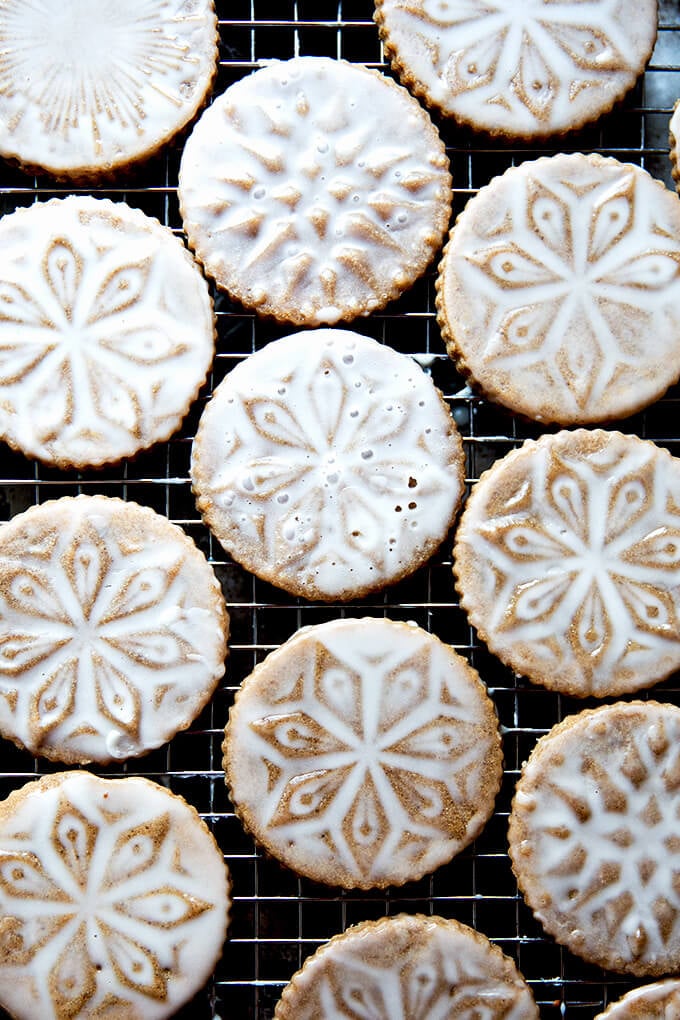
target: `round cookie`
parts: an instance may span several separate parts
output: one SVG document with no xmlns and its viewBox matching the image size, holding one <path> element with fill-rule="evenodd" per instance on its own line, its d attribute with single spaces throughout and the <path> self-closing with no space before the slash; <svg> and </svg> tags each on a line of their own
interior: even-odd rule
<svg viewBox="0 0 680 1020">
<path fill-rule="evenodd" d="M 438 110 L 473 128 L 510 139 L 540 139 L 582 127 L 607 112 L 631 89 L 652 54 L 657 28 L 657 0 L 535 0 L 522 4 L 513 0 L 378 0 L 375 15 L 385 47 L 385 52 L 404 84 Z"/>
<path fill-rule="evenodd" d="M 492 813 L 502 774 L 502 751 L 495 710 L 475 670 L 451 648 L 415 625 L 373 618 L 338 620 L 302 629 L 261 663 L 244 682 L 231 710 L 223 748 L 226 777 L 236 812 L 245 826 L 268 851 L 292 869 L 316 881 L 351 888 L 382 888 L 417 879 L 447 862 L 477 836 Z"/>
<path fill-rule="evenodd" d="M 482 934 L 456 921 L 434 916 L 400 914 L 355 925 L 330 940 L 309 957 L 284 990 L 274 1014 L 276 1020 L 333 1020 L 337 1017 L 388 1017 L 392 1020 L 478 1016 L 490 1020 L 538 1020 L 538 1010 L 530 990 L 512 960 Z"/>
<path fill-rule="evenodd" d="M 103 0 L 32 0 L 4 0 L 0 8 L 0 154 L 25 168 L 42 170 L 63 179 L 90 180 L 110 175 L 153 154 L 191 121 L 205 101 L 217 69 L 217 22 L 212 0 Z"/>
<path fill-rule="evenodd" d="M 667 979 L 631 991 L 596 1017 L 595 1020 L 672 1020 L 680 1015 L 680 979 Z"/>
<path fill-rule="evenodd" d="M 115 462 L 166 439 L 177 430 L 205 379 L 214 354 L 214 315 L 208 288 L 195 261 L 169 229 L 130 206 L 85 196 L 71 196 L 17 210 L 0 221 L 0 437 L 23 453 L 62 468 L 94 466 Z"/>
<path fill-rule="evenodd" d="M 658 398 L 680 376 L 680 199 L 639 167 L 596 155 L 571 154 L 525 162 L 496 178 L 468 203 L 452 231 L 440 266 L 437 284 L 438 321 L 449 353 L 459 368 L 486 396 L 531 419 L 566 424 L 584 424 L 631 415 Z"/>
<path fill-rule="evenodd" d="M 376 71 L 328 58 L 302 57 L 264 67 L 228 88 L 204 113 L 187 142 L 180 167 L 179 199 L 189 243 L 218 286 L 249 308 L 284 321 L 311 326 L 351 319 L 378 310 L 410 286 L 424 271 L 441 244 L 450 218 L 451 182 L 444 145 L 426 113 L 406 91 Z"/>
<path fill-rule="evenodd" d="M 210 529 L 235 560 L 260 577 L 296 595 L 311 599 L 344 600 L 368 593 L 404 577 L 426 561 L 444 539 L 456 513 L 463 489 L 463 454 L 461 440 L 447 405 L 434 385 L 413 360 L 363 336 L 345 330 L 320 330 L 296 334 L 272 342 L 235 367 L 217 388 L 201 417 L 192 452 L 191 476 L 199 510 Z"/>
<path fill-rule="evenodd" d="M 515 671 L 548 688 L 579 697 L 617 695 L 650 686 L 680 667 L 680 462 L 651 442 L 616 432 L 578 430 L 542 436 L 509 453 L 484 474 L 474 489 L 459 523 L 453 555 L 456 584 L 469 619 L 491 651 Z"/>
<path fill-rule="evenodd" d="M 509 826 L 510 855 L 519 886 L 530 908 L 550 935 L 585 960 L 614 971 L 653 976 L 675 972 L 680 966 L 680 891 L 676 877 L 680 866 L 680 708 L 652 702 L 617 703 L 571 716 L 540 739 L 523 769 L 512 807 Z"/>
<path fill-rule="evenodd" d="M 37 505 L 0 527 L 0 733 L 38 755 L 67 763 L 106 762 L 137 756 L 163 744 L 178 731 L 187 728 L 208 701 L 224 671 L 228 619 L 218 582 L 205 557 L 179 527 L 147 508 L 108 497 L 80 495 Z"/>
<path fill-rule="evenodd" d="M 678 189 L 680 191 L 680 157 L 678 151 L 678 143 L 680 139 L 680 100 L 677 100 L 674 106 L 670 122 L 669 131 L 670 156 L 672 167 L 672 175 Z"/>
<path fill-rule="evenodd" d="M 206 983 L 222 951 L 230 904 L 230 881 L 221 851 L 197 812 L 182 798 L 143 778 L 101 779 L 84 772 L 66 772 L 29 783 L 0 803 L 0 1004 L 17 1020 L 113 1017 L 129 1020 L 160 1020 L 172 1015 Z"/>
</svg>

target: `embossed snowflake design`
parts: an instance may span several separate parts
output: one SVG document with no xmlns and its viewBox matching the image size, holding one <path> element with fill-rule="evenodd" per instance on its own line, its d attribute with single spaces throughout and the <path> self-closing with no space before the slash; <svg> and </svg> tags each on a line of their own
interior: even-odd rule
<svg viewBox="0 0 680 1020">
<path fill-rule="evenodd" d="M 538 161 L 533 172 L 524 168 L 504 185 L 500 177 L 475 217 L 470 206 L 471 219 L 459 248 L 453 235 L 450 270 L 462 283 L 461 300 L 477 300 L 473 338 L 453 328 L 464 358 L 469 358 L 472 372 L 503 402 L 505 391 L 511 407 L 521 412 L 562 422 L 599 420 L 628 413 L 641 401 L 654 399 L 675 378 L 673 364 L 680 331 L 680 246 L 669 225 L 677 215 L 672 200 L 638 169 L 603 160 L 597 164 L 580 155 Z"/>
<path fill-rule="evenodd" d="M 474 534 L 471 556 L 477 558 L 487 579 L 488 612 L 482 620 L 476 608 L 475 622 L 491 636 L 494 648 L 516 668 L 545 683 L 578 694 L 618 693 L 649 685 L 676 667 L 679 659 L 680 511 L 676 498 L 679 489 L 670 464 L 659 458 L 656 450 L 637 440 L 634 446 L 615 434 L 561 433 L 562 439 L 526 458 L 524 471 L 497 478 L 498 498 L 492 500 L 493 511 L 476 519 L 464 541 L 467 546 Z M 599 436 L 594 441 L 569 437 Z M 587 451 L 578 448 L 580 442 L 591 445 Z"/>
<path fill-rule="evenodd" d="M 136 1016 L 140 1000 L 166 1001 L 179 944 L 192 937 L 192 922 L 215 907 L 199 896 L 199 882 L 182 867 L 182 848 L 168 813 L 159 813 L 129 828 L 126 822 L 132 812 L 89 811 L 87 816 L 62 792 L 49 828 L 49 850 L 41 851 L 27 841 L 25 833 L 3 841 L 0 851 L 0 901 L 3 916 L 0 928 L 0 955 L 3 967 L 40 970 L 54 1017 L 91 1016 L 91 1006 Z"/>
</svg>

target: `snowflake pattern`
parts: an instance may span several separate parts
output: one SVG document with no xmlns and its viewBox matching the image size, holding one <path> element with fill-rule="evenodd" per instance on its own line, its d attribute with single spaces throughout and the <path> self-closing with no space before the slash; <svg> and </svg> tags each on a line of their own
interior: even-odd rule
<svg viewBox="0 0 680 1020">
<path fill-rule="evenodd" d="M 227 776 L 244 821 L 273 853 L 310 877 L 350 887 L 373 887 L 402 882 L 434 869 L 469 843 L 490 813 L 500 770 L 500 751 L 495 716 L 475 673 L 444 646 L 419 629 L 376 619 L 323 625 L 290 642 L 246 683 L 242 706 L 231 717 L 225 743 Z"/>
<path fill-rule="evenodd" d="M 510 828 L 511 854 L 520 885 L 548 931 L 578 954 L 606 968 L 650 975 L 676 971 L 680 961 L 677 947 L 680 930 L 680 840 L 677 835 L 680 816 L 680 710 L 653 702 L 620 703 L 579 714 L 541 740 L 524 770 L 513 807 Z"/>
<path fill-rule="evenodd" d="M 543 136 L 575 127 L 607 111 L 633 85 L 651 53 L 656 33 L 656 4 L 626 0 L 528 0 L 520 5 L 514 0 L 378 0 L 377 17 L 388 53 L 413 87 L 448 114 L 486 130 L 520 137 Z M 635 20 L 637 32 L 626 31 L 631 18 Z"/>
<path fill-rule="evenodd" d="M 479 485 L 462 520 L 454 555 L 464 606 L 492 649 L 515 669 L 548 686 L 581 696 L 613 694 L 648 686 L 669 673 L 680 664 L 680 471 L 675 461 L 648 442 L 616 433 L 578 430 L 545 437 L 504 458 Z"/>
</svg>

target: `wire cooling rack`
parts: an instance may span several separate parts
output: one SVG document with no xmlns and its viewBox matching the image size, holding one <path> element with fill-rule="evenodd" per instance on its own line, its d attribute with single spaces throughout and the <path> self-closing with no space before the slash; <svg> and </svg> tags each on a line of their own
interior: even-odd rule
<svg viewBox="0 0 680 1020">
<path fill-rule="evenodd" d="M 104 775 L 144 775 L 185 796 L 199 810 L 223 849 L 233 877 L 234 903 L 229 943 L 212 981 L 179 1015 L 184 1020 L 270 1020 L 283 986 L 314 948 L 352 923 L 402 911 L 432 913 L 456 918 L 482 931 L 515 958 L 534 991 L 543 1018 L 590 1018 L 631 986 L 630 981 L 586 965 L 546 937 L 518 895 L 506 851 L 507 814 L 519 769 L 540 734 L 584 704 L 529 685 L 499 665 L 477 642 L 456 599 L 451 579 L 450 540 L 425 568 L 380 596 L 339 607 L 304 603 L 252 577 L 230 561 L 199 520 L 187 479 L 191 441 L 203 405 L 213 388 L 237 362 L 287 330 L 259 320 L 218 295 L 218 351 L 211 377 L 179 434 L 120 467 L 72 474 L 38 465 L 2 447 L 0 451 L 0 520 L 53 497 L 98 492 L 135 500 L 167 516 L 191 535 L 213 564 L 229 604 L 232 626 L 228 674 L 213 701 L 189 730 L 143 759 L 101 770 Z M 292 635 L 300 626 L 357 614 L 414 620 L 452 645 L 473 662 L 492 691 L 504 733 L 506 771 L 496 813 L 477 842 L 447 866 L 419 882 L 386 892 L 340 893 L 298 878 L 261 855 L 234 816 L 224 788 L 220 747 L 228 709 L 239 683 L 268 652 Z M 372 16 L 373 0 L 217 0 L 221 39 L 218 92 L 269 59 L 311 54 L 349 59 L 388 71 Z M 447 397 L 464 438 L 469 483 L 510 448 L 541 431 L 470 393 L 446 356 L 434 316 L 434 274 L 431 270 L 407 295 L 384 311 L 353 327 L 417 358 Z M 659 37 L 649 68 L 629 98 L 599 124 L 569 138 L 562 149 L 597 152 L 638 163 L 672 187 L 668 157 L 668 121 L 674 101 L 680 94 L 680 0 L 660 0 Z M 454 214 L 477 189 L 513 163 L 556 151 L 535 146 L 518 148 L 482 143 L 468 132 L 438 121 L 449 151 L 454 179 Z M 126 183 L 97 190 L 96 194 L 129 202 L 181 233 L 176 188 L 180 149 L 159 156 Z M 617 426 L 653 440 L 680 455 L 680 387 L 674 387 L 659 403 Z M 75 190 L 4 167 L 0 169 L 0 212 Z M 60 768 L 3 743 L 0 749 L 0 796 L 32 779 Z M 656 688 L 653 696 L 680 704 L 677 676 Z"/>
</svg>

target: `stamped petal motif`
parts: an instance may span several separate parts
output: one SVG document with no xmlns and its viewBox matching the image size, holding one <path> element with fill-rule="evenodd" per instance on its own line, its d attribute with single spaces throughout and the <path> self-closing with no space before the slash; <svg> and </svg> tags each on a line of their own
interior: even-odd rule
<svg viewBox="0 0 680 1020">
<path fill-rule="evenodd" d="M 589 229 L 588 252 L 588 262 L 595 263 L 614 247 L 634 227 L 635 193 L 635 177 L 633 173 L 627 173 L 607 190 L 603 197 L 595 201 Z"/>
<path fill-rule="evenodd" d="M 141 710 L 141 698 L 138 690 L 129 683 L 124 675 L 102 656 L 92 655 L 92 664 L 95 695 L 99 712 L 106 718 L 126 732 L 134 740 L 138 739 Z"/>
<path fill-rule="evenodd" d="M 129 897 L 114 904 L 114 909 L 120 913 L 156 928 L 169 929 L 175 928 L 213 908 L 211 904 L 170 885 L 149 892 Z"/>
<path fill-rule="evenodd" d="M 111 274 L 104 279 L 93 301 L 91 309 L 86 321 L 89 325 L 93 325 L 102 319 L 116 314 L 128 308 L 139 300 L 146 286 L 153 261 L 149 258 L 137 263 L 118 266 Z"/>
<path fill-rule="evenodd" d="M 48 674 L 44 683 L 34 691 L 30 700 L 30 728 L 31 738 L 36 748 L 40 748 L 50 733 L 70 716 L 74 707 L 78 677 L 78 662 L 74 658 L 58 665 L 53 672 Z"/>
<path fill-rule="evenodd" d="M 99 339 L 99 346 L 134 364 L 151 365 L 170 360 L 186 353 L 189 349 L 186 343 L 175 340 L 169 332 L 150 326 L 145 326 L 137 329 L 121 330 L 113 334 L 108 333 Z"/>
<path fill-rule="evenodd" d="M 510 243 L 466 256 L 473 262 L 498 286 L 504 290 L 526 288 L 558 282 L 561 278 L 546 266 L 516 244 Z"/>
<path fill-rule="evenodd" d="M 64 796 L 61 796 L 52 827 L 52 841 L 79 888 L 83 890 L 87 887 L 87 878 L 92 856 L 99 831 L 99 826 L 91 821 Z"/>
<path fill-rule="evenodd" d="M 106 610 L 99 618 L 99 623 L 103 624 L 147 610 L 161 602 L 167 594 L 172 583 L 177 579 L 178 565 L 166 567 L 145 567 L 139 570 L 130 572 L 119 591 L 112 596 Z"/>
<path fill-rule="evenodd" d="M 49 944 L 74 917 L 73 913 L 65 913 L 51 917 L 38 915 L 23 919 L 16 917 L 4 917 L 0 929 L 0 958 L 9 966 L 23 967 L 30 964 L 43 947 Z"/>
<path fill-rule="evenodd" d="M 612 639 L 613 631 L 610 616 L 600 590 L 596 584 L 592 584 L 577 611 L 574 618 L 574 626 L 570 632 L 571 645 L 577 658 L 581 661 L 586 671 L 592 671 L 606 652 Z"/>
<path fill-rule="evenodd" d="M 50 288 L 60 307 L 65 319 L 69 322 L 73 319 L 82 273 L 82 258 L 72 243 L 67 238 L 53 240 L 46 250 L 43 260 L 43 271 Z"/>
<path fill-rule="evenodd" d="M 569 56 L 577 67 L 587 71 L 616 71 L 626 66 L 626 58 L 616 47 L 610 37 L 592 25 L 573 25 L 552 23 L 548 21 L 540 21 L 541 26 Z"/>
<path fill-rule="evenodd" d="M 531 622 L 547 622 L 552 614 L 558 610 L 570 589 L 577 575 L 575 571 L 570 573 L 563 569 L 547 577 L 536 578 L 522 582 L 516 586 L 508 606 L 502 626 L 505 631 Z"/>
<path fill-rule="evenodd" d="M 544 59 L 538 46 L 529 34 L 525 32 L 522 41 L 519 59 L 519 70 L 511 81 L 511 87 L 515 94 L 539 122 L 549 121 L 558 91 L 558 80 Z"/>
<path fill-rule="evenodd" d="M 630 578 L 613 575 L 614 580 L 626 605 L 637 625 L 644 632 L 676 637 L 680 625 L 671 594 L 654 585 L 637 582 Z"/>
<path fill-rule="evenodd" d="M 314 384 L 309 391 L 310 400 L 324 441 L 330 445 L 334 442 L 347 399 L 346 384 L 330 358 L 320 364 L 321 374 L 315 377 Z M 344 356 L 352 359 L 351 352 Z"/>
<path fill-rule="evenodd" d="M 406 769 L 393 768 L 383 764 L 383 769 L 395 792 L 415 824 L 448 832 L 465 827 L 465 818 L 471 817 L 470 805 L 455 802 L 445 783 Z"/>
<path fill-rule="evenodd" d="M 250 723 L 251 728 L 281 754 L 286 757 L 303 758 L 348 750 L 348 746 L 330 733 L 312 717 L 303 712 L 296 712 L 272 717 L 256 720 Z"/>
<path fill-rule="evenodd" d="M 371 870 L 380 849 L 384 844 L 390 830 L 388 817 L 371 775 L 367 773 L 343 821 L 342 830 L 347 844 L 351 849 L 354 857 L 361 871 L 366 875 L 370 875 Z"/>
<path fill-rule="evenodd" d="M 16 631 L 10 635 L 0 635 L 0 675 L 15 676 L 49 658 L 55 654 L 68 642 L 68 637 L 62 640 L 56 639 L 52 636 L 39 634 L 29 631 Z"/>
<path fill-rule="evenodd" d="M 234 484 L 251 500 L 267 500 L 289 487 L 299 485 L 306 475 L 313 470 L 312 465 L 303 459 L 296 461 L 286 458 L 269 456 L 245 461 L 240 467 L 238 477 L 234 479 Z M 286 502 L 285 496 L 282 505 Z"/>
<path fill-rule="evenodd" d="M 167 988 L 168 974 L 161 966 L 153 952 L 138 942 L 98 918 L 98 922 L 112 966 L 118 979 L 125 987 L 154 999 L 164 1001 L 167 996 Z"/>
<path fill-rule="evenodd" d="M 0 385 L 8 386 L 18 382 L 31 373 L 47 356 L 55 348 L 48 342 L 44 343 L 30 342 L 8 344 L 3 342 L 0 346 Z"/>
<path fill-rule="evenodd" d="M 117 840 L 102 881 L 102 889 L 107 890 L 133 878 L 155 864 L 162 850 L 169 831 L 169 815 L 163 814 L 141 825 L 135 826 L 121 834 Z"/>
<path fill-rule="evenodd" d="M 337 967 L 330 960 L 324 980 L 329 982 L 337 1017 L 350 1020 L 394 1020 L 384 993 L 385 973 L 375 973 L 367 967 L 361 965 L 359 961 L 343 960 L 342 965 Z"/>
<path fill-rule="evenodd" d="M 597 283 L 606 284 L 625 289 L 630 288 L 643 291 L 665 290 L 680 277 L 680 253 L 670 250 L 656 249 L 629 259 L 598 279 Z"/>
<path fill-rule="evenodd" d="M 529 178 L 527 185 L 527 215 L 532 228 L 536 231 L 548 248 L 563 258 L 573 245 L 571 215 L 568 204 L 537 178 Z"/>
<path fill-rule="evenodd" d="M 464 49 L 452 54 L 446 63 L 445 74 L 446 82 L 453 96 L 484 87 L 492 82 L 497 72 L 498 62 L 503 50 L 508 32 L 507 28 L 481 38 Z"/>
<path fill-rule="evenodd" d="M 159 670 L 165 667 L 177 666 L 187 661 L 187 656 L 193 653 L 191 646 L 182 638 L 165 628 L 154 631 L 134 631 L 120 637 L 107 636 L 102 639 L 135 661 L 152 669 Z"/>
<path fill-rule="evenodd" d="M 57 903 L 71 903 L 68 894 L 56 884 L 44 868 L 41 859 L 34 853 L 27 851 L 10 852 L 0 850 L 0 887 L 6 896 L 20 900 L 39 900 Z"/>
<path fill-rule="evenodd" d="M 665 570 L 671 572 L 680 571 L 680 528 L 662 525 L 622 552 L 621 557 L 624 561 L 651 570 Z"/>
<path fill-rule="evenodd" d="M 53 328 L 54 324 L 46 313 L 31 294 L 22 286 L 9 280 L 2 280 L 0 284 L 0 322 L 8 322 L 40 328 Z M 49 344 L 49 338 L 45 337 L 45 344 Z"/>
<path fill-rule="evenodd" d="M 292 824 L 299 821 L 319 818 L 323 816 L 343 786 L 354 766 L 349 766 L 333 769 L 321 769 L 305 774 L 295 776 L 288 782 L 275 812 L 269 821 L 272 826 Z"/>
<path fill-rule="evenodd" d="M 69 545 L 62 559 L 63 572 L 70 582 L 79 602 L 82 606 L 84 617 L 88 618 L 101 588 L 103 580 L 109 569 L 111 561 L 104 542 L 90 522 L 82 522 L 73 544 Z"/>
<path fill-rule="evenodd" d="M 69 1020 L 80 1015 L 96 992 L 97 980 L 97 971 L 87 951 L 87 935 L 86 926 L 83 922 L 78 929 L 73 939 L 66 945 L 49 974 L 48 983 L 50 997 L 55 1011 L 55 1015 Z"/>
<path fill-rule="evenodd" d="M 2 593 L 9 607 L 17 613 L 30 618 L 39 618 L 56 620 L 62 623 L 67 623 L 69 619 L 57 591 L 44 573 L 14 565 L 10 565 L 2 568 L 0 575 L 2 579 Z"/>
<path fill-rule="evenodd" d="M 415 729 L 402 738 L 385 748 L 386 752 L 430 759 L 434 761 L 454 761 L 473 747 L 478 737 L 474 724 L 466 724 L 457 718 L 442 715 L 424 725 Z"/>
<path fill-rule="evenodd" d="M 282 401 L 278 401 L 268 398 L 254 398 L 244 402 L 246 413 L 256 431 L 262 436 L 279 445 L 297 447 L 301 449 L 313 449 L 304 428 L 300 424 L 290 408 Z"/>
</svg>

